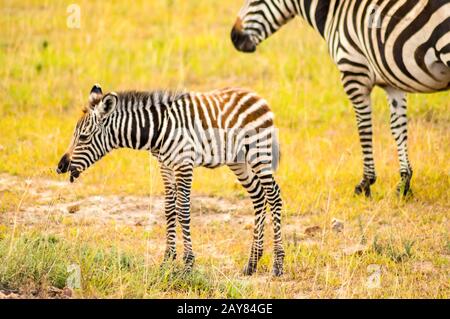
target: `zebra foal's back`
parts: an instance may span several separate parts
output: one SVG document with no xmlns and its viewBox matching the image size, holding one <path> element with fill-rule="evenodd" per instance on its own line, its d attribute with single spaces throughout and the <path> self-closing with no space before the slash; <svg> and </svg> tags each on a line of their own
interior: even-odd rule
<svg viewBox="0 0 450 319">
<path fill-rule="evenodd" d="M 181 134 L 177 134 L 168 129 L 163 135 L 166 141 L 158 150 L 159 156 L 171 153 L 171 160 L 193 158 L 196 166 L 202 166 L 212 168 L 222 165 L 231 164 L 238 162 L 251 161 L 252 157 L 261 161 L 271 162 L 277 154 L 272 154 L 272 145 L 275 138 L 273 115 L 266 101 L 254 92 L 240 88 L 228 88 L 204 93 L 190 92 L 177 101 L 166 111 L 166 122 L 169 127 L 177 127 Z M 169 166 L 173 163 L 167 162 Z"/>
</svg>

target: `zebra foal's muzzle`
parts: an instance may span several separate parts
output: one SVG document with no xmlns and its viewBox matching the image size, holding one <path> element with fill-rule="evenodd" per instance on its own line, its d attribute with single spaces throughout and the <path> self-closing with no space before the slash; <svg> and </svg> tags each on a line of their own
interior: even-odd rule
<svg viewBox="0 0 450 319">
<path fill-rule="evenodd" d="M 63 174 L 68 172 L 70 163 L 70 158 L 68 154 L 64 154 L 62 158 L 60 160 L 57 167 L 56 172 L 59 174 Z"/>
<path fill-rule="evenodd" d="M 248 53 L 252 53 L 256 51 L 256 45 L 251 38 L 249 34 L 242 30 L 241 24 L 239 19 L 233 27 L 231 33 L 231 39 L 233 44 L 236 49 L 242 52 Z"/>
<path fill-rule="evenodd" d="M 69 155 L 65 153 L 59 162 L 56 171 L 58 174 L 62 174 L 66 173 L 70 171 L 70 182 L 72 183 L 75 179 L 79 177 L 80 173 L 80 171 L 75 168 L 70 166 L 71 160 Z"/>
</svg>

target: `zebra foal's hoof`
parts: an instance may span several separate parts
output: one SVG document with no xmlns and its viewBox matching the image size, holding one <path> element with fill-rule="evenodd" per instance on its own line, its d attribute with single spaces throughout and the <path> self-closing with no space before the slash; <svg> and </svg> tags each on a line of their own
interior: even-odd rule
<svg viewBox="0 0 450 319">
<path fill-rule="evenodd" d="M 183 258 L 185 265 L 184 263 L 184 267 L 183 272 L 189 274 L 187 273 L 191 273 L 193 269 L 195 261 L 195 258 L 193 254 L 188 254 L 190 255 L 185 255 Z"/>
<path fill-rule="evenodd" d="M 193 271 L 193 265 L 185 265 L 182 272 L 184 275 L 188 275 L 192 273 Z"/>
<path fill-rule="evenodd" d="M 282 275 L 283 275 L 283 268 L 285 253 L 283 249 L 279 249 L 281 250 L 275 251 L 275 258 L 273 264 L 273 272 L 272 270 L 273 276 L 278 277 Z"/>
<path fill-rule="evenodd" d="M 274 264 L 272 272 L 273 276 L 278 277 L 282 276 L 284 272 L 283 271 L 283 266 L 278 264 Z"/>
<path fill-rule="evenodd" d="M 160 266 L 161 269 L 165 269 L 173 263 L 176 259 L 176 252 L 172 250 L 166 250 L 165 255 L 164 253 L 164 258 Z"/>
<path fill-rule="evenodd" d="M 177 257 L 176 251 L 172 250 L 166 250 L 165 254 L 164 255 L 163 263 L 165 263 L 176 260 L 176 255 Z"/>
</svg>

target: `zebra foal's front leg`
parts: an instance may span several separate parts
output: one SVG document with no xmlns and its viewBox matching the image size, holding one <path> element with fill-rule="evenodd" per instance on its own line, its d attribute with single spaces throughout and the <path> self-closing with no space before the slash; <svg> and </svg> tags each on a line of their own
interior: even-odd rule
<svg viewBox="0 0 450 319">
<path fill-rule="evenodd" d="M 195 258 L 192 247 L 190 228 L 190 198 L 193 174 L 193 165 L 187 164 L 180 167 L 175 170 L 176 190 L 176 208 L 177 218 L 182 228 L 182 233 L 184 248 L 184 254 L 183 259 L 185 263 L 185 272 L 191 272 Z"/>
<path fill-rule="evenodd" d="M 164 263 L 170 260 L 174 260 L 176 257 L 176 221 L 177 217 L 176 210 L 176 185 L 175 176 L 173 170 L 162 164 L 160 169 L 162 177 L 165 190 L 165 202 L 164 200 L 166 223 L 166 248 L 164 256 Z"/>
<path fill-rule="evenodd" d="M 400 171 L 401 181 L 397 187 L 397 191 L 400 196 L 406 196 L 411 194 L 410 183 L 412 176 L 412 169 L 408 158 L 407 137 L 407 106 L 406 95 L 404 92 L 394 88 L 388 87 L 385 90 L 388 96 L 390 107 L 391 118 L 390 123 L 391 132 L 397 144 L 397 150 L 400 167 Z"/>
</svg>

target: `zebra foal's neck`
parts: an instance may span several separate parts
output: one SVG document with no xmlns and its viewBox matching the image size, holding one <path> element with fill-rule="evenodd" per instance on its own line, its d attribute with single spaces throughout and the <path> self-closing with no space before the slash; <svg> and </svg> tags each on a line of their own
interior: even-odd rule
<svg viewBox="0 0 450 319">
<path fill-rule="evenodd" d="M 142 92 L 136 91 L 118 92 L 118 105 L 115 111 L 104 124 L 107 132 L 107 137 L 112 148 L 128 148 L 140 150 L 152 150 L 158 147 L 158 138 L 161 132 L 164 121 L 167 115 L 167 111 L 173 103 L 185 97 L 186 93 L 163 91 Z"/>
</svg>

